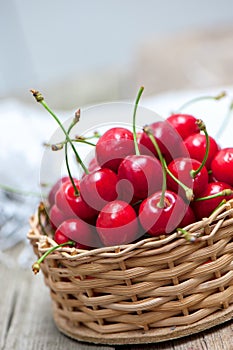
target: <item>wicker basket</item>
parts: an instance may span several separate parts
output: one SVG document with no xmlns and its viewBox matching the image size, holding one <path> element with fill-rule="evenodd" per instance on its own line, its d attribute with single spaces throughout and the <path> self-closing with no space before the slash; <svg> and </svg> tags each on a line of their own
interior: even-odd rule
<svg viewBox="0 0 233 350">
<path fill-rule="evenodd" d="M 65 334 L 75 339 L 94 343 L 107 344 L 149 343 L 172 339 L 199 332 L 231 319 L 233 315 L 233 199 L 222 206 L 211 216 L 186 227 L 190 236 L 196 238 L 194 243 L 188 242 L 178 231 L 166 237 L 149 238 L 124 246 L 100 248 L 89 251 L 78 250 L 74 248 L 62 248 L 50 254 L 41 265 L 46 285 L 50 288 L 54 320 L 59 330 Z M 46 216 L 39 219 L 37 214 L 30 219 L 31 228 L 28 237 L 34 248 L 36 255 L 40 256 L 52 246 L 56 245 L 52 238 L 44 234 L 41 225 L 41 220 L 46 220 Z"/>
</svg>

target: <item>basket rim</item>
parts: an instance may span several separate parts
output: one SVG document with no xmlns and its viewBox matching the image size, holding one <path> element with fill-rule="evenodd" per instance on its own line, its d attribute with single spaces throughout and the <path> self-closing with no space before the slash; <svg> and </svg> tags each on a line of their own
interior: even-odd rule
<svg viewBox="0 0 233 350">
<path fill-rule="evenodd" d="M 88 250 L 72 247 L 62 247 L 55 250 L 64 254 L 66 258 L 72 259 L 84 257 L 88 257 L 97 255 L 103 257 L 119 257 L 135 249 L 146 248 L 159 248 L 176 240 L 180 240 L 180 244 L 192 244 L 192 241 L 204 241 L 213 238 L 220 227 L 229 226 L 233 221 L 233 199 L 231 199 L 218 208 L 208 217 L 187 226 L 181 229 L 186 231 L 192 239 L 188 241 L 179 229 L 171 234 L 167 235 L 163 235 L 156 237 L 147 237 L 143 239 L 140 239 L 136 242 L 120 245 L 95 248 Z M 31 241 L 35 240 L 39 250 L 44 253 L 49 250 L 52 246 L 56 246 L 57 244 L 52 237 L 42 234 L 39 229 L 41 226 L 38 217 L 38 211 L 33 215 L 31 216 L 29 222 L 31 227 L 26 237 Z M 227 220 L 225 219 L 231 217 Z"/>
</svg>

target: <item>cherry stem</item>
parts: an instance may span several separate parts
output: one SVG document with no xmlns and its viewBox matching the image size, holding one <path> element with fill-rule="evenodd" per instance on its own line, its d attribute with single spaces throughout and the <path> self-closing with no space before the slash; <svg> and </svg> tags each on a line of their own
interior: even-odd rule
<svg viewBox="0 0 233 350">
<path fill-rule="evenodd" d="M 196 122 L 200 130 L 204 132 L 206 141 L 205 154 L 200 166 L 195 170 L 192 169 L 190 172 L 191 177 L 194 178 L 196 177 L 198 173 L 202 170 L 206 163 L 209 153 L 210 142 L 208 132 L 207 132 L 205 123 L 200 119 L 199 118 Z"/>
<path fill-rule="evenodd" d="M 74 190 L 75 196 L 78 196 L 79 194 L 79 190 L 78 190 L 71 173 L 69 164 L 68 155 L 67 149 L 68 149 L 67 137 L 66 136 L 65 151 L 65 157 L 66 165 L 69 177 L 72 184 Z M 70 125 L 67 131 L 67 135 L 69 136 L 70 132 L 72 129 L 78 122 L 80 118 L 80 108 L 75 114 L 75 116 Z"/>
<path fill-rule="evenodd" d="M 189 232 L 184 229 L 180 228 L 177 228 L 177 232 L 182 234 L 185 239 L 189 242 L 195 243 L 194 242 L 196 241 L 196 237 L 191 235 L 190 234 Z"/>
<path fill-rule="evenodd" d="M 57 151 L 63 149 L 63 146 L 68 143 L 70 143 L 66 140 L 55 144 L 51 144 L 45 143 L 44 145 L 47 147 L 52 147 L 50 148 L 54 151 Z M 94 147 L 97 146 L 93 143 L 85 140 L 77 139 L 71 139 L 72 142 L 83 143 Z"/>
<path fill-rule="evenodd" d="M 215 96 L 203 96 L 194 98 L 189 101 L 188 101 L 179 107 L 174 113 L 179 113 L 189 106 L 197 102 L 204 100 L 213 100 L 217 101 L 221 99 L 226 96 L 226 92 L 224 91 L 222 92 L 221 92 Z"/>
<path fill-rule="evenodd" d="M 165 161 L 164 159 L 163 162 L 164 160 L 164 165 L 166 169 L 166 171 L 173 180 L 185 191 L 186 197 L 188 201 L 192 201 L 194 198 L 193 190 L 180 181 L 179 179 L 174 176 L 167 166 L 166 162 Z"/>
<path fill-rule="evenodd" d="M 214 213 L 216 213 L 214 212 L 218 209 L 228 201 L 225 199 L 223 199 L 212 212 L 211 215 Z"/>
<path fill-rule="evenodd" d="M 30 90 L 37 102 L 41 103 L 44 108 L 48 111 L 58 124 L 64 133 L 68 142 L 69 142 L 73 150 L 78 161 L 82 167 L 85 173 L 87 174 L 89 173 L 88 170 L 80 158 L 67 132 L 59 119 L 49 107 L 44 100 L 44 98 L 40 92 L 35 90 Z"/>
<path fill-rule="evenodd" d="M 165 204 L 165 194 L 167 186 L 166 175 L 165 159 L 164 159 L 160 149 L 156 140 L 153 134 L 153 132 L 149 126 L 145 126 L 143 129 L 143 131 L 147 134 L 156 150 L 160 160 L 162 168 L 163 178 L 162 187 L 162 191 L 161 195 L 160 200 L 157 205 L 158 205 L 159 208 L 164 208 Z"/>
<path fill-rule="evenodd" d="M 222 122 L 222 123 L 215 136 L 216 140 L 217 138 L 218 140 L 226 128 L 231 117 L 231 114 L 233 110 L 233 100 L 232 100 L 228 109 L 228 111 L 225 116 L 225 117 Z"/>
<path fill-rule="evenodd" d="M 223 196 L 229 196 L 233 194 L 233 190 L 229 189 L 225 189 L 215 194 L 208 196 L 196 198 L 195 201 L 202 201 L 211 199 Z"/>
<path fill-rule="evenodd" d="M 135 150 L 136 155 L 140 155 L 139 147 L 137 141 L 136 124 L 136 114 L 139 101 L 142 94 L 144 90 L 144 89 L 143 85 L 142 88 L 141 86 L 137 95 L 134 107 L 133 116 L 133 135 Z"/>
<path fill-rule="evenodd" d="M 86 137 L 84 136 L 76 135 L 75 138 L 77 141 L 84 141 L 89 139 L 98 138 L 98 140 L 101 136 L 101 135 L 98 131 L 94 131 L 93 135 L 91 136 Z"/>
<path fill-rule="evenodd" d="M 54 251 L 60 248 L 68 245 L 73 246 L 75 245 L 75 242 L 73 241 L 67 241 L 67 242 L 54 246 L 44 253 L 32 266 L 32 270 L 36 275 L 40 270 L 40 265 L 48 255 L 52 253 Z"/>
</svg>

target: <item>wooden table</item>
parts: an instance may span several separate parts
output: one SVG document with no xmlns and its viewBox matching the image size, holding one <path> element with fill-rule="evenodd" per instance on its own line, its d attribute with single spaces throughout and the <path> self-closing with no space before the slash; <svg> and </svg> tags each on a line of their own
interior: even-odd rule
<svg viewBox="0 0 233 350">
<path fill-rule="evenodd" d="M 72 340 L 59 332 L 56 327 L 53 321 L 49 292 L 43 281 L 43 277 L 42 273 L 34 276 L 29 265 L 27 269 L 17 266 L 17 255 L 23 247 L 22 243 L 6 252 L 14 258 L 15 266 L 8 267 L 2 264 L 0 266 L 1 293 L 0 304 L 0 350 L 68 350 L 79 349 L 92 350 L 103 349 L 107 350 L 112 349 L 124 350 L 127 349 L 138 350 L 146 349 L 201 350 L 229 350 L 233 349 L 233 323 L 229 322 L 193 336 L 162 343 L 143 345 L 105 346 L 84 343 Z"/>
</svg>

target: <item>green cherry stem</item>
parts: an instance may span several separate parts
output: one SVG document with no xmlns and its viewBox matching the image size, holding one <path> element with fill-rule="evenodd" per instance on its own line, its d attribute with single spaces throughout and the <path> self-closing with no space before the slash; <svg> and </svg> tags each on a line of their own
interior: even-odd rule
<svg viewBox="0 0 233 350">
<path fill-rule="evenodd" d="M 73 177 L 71 173 L 70 166 L 69 167 L 68 150 L 68 144 L 67 142 L 68 140 L 66 135 L 65 152 L 65 160 L 68 173 L 70 180 L 74 189 L 74 192 L 77 197 L 79 195 L 79 191 L 76 185 L 75 184 Z M 72 129 L 78 122 L 80 118 L 80 108 L 75 114 L 75 116 L 70 125 L 67 131 L 67 132 L 68 137 Z"/>
<path fill-rule="evenodd" d="M 177 232 L 182 234 L 183 237 L 189 242 L 194 243 L 196 241 L 196 237 L 192 235 L 187 231 L 186 230 L 181 228 L 177 228 Z"/>
<path fill-rule="evenodd" d="M 173 175 L 168 168 L 166 163 L 165 160 L 163 160 L 165 168 L 166 168 L 166 171 L 171 178 L 185 191 L 186 197 L 188 201 L 193 201 L 194 197 L 193 190 L 180 181 L 180 180 Z"/>
<path fill-rule="evenodd" d="M 215 194 L 208 196 L 196 198 L 194 201 L 202 201 L 211 199 L 223 196 L 229 196 L 233 194 L 233 190 L 229 189 L 225 189 Z"/>
<path fill-rule="evenodd" d="M 205 135 L 206 141 L 205 154 L 201 164 L 198 169 L 194 170 L 191 170 L 190 173 L 191 177 L 194 178 L 196 177 L 198 173 L 202 170 L 206 163 L 209 153 L 210 142 L 208 132 L 207 132 L 205 123 L 200 119 L 199 118 L 196 122 L 201 132 L 202 131 L 203 131 Z"/>
<path fill-rule="evenodd" d="M 84 140 L 83 141 L 96 138 L 99 139 L 102 135 L 97 131 L 96 130 L 93 134 L 93 135 L 87 137 L 78 135 L 75 136 L 75 139 L 80 141 Z"/>
<path fill-rule="evenodd" d="M 67 241 L 67 242 L 54 246 L 47 251 L 34 263 L 33 263 L 32 267 L 32 271 L 36 274 L 40 271 L 40 265 L 48 255 L 52 253 L 54 251 L 60 248 L 68 245 L 70 246 L 74 246 L 75 244 L 75 242 L 73 241 Z"/>
<path fill-rule="evenodd" d="M 150 127 L 146 126 L 143 130 L 149 137 L 155 148 L 157 152 L 162 166 L 163 172 L 163 178 L 162 195 L 159 203 L 159 207 L 163 207 L 164 205 L 164 199 L 166 188 L 166 173 L 168 173 L 176 183 L 182 187 L 185 192 L 186 196 L 186 198 L 190 201 L 192 201 L 194 197 L 194 195 L 192 189 L 188 187 L 184 184 L 172 174 L 168 168 L 165 160 L 155 139 L 151 130 L 150 131 Z"/>
<path fill-rule="evenodd" d="M 228 109 L 228 111 L 225 116 L 225 117 L 222 121 L 222 123 L 215 136 L 216 139 L 219 139 L 222 134 L 226 128 L 231 117 L 231 115 L 233 111 L 233 100 L 232 100 Z"/>
<path fill-rule="evenodd" d="M 65 144 L 70 142 L 67 141 L 66 139 L 65 141 L 59 142 L 55 144 L 44 143 L 44 146 L 47 147 L 51 148 L 53 151 L 57 151 L 62 150 Z M 95 147 L 96 145 L 93 143 L 85 140 L 79 139 L 71 139 L 72 142 L 82 143 L 87 145 Z"/>
<path fill-rule="evenodd" d="M 35 97 L 36 101 L 40 103 L 50 114 L 55 120 L 58 124 L 64 133 L 68 142 L 69 142 L 73 150 L 78 161 L 82 167 L 85 173 L 88 174 L 88 170 L 80 158 L 68 134 L 63 125 L 59 119 L 55 114 L 49 107 L 45 101 L 44 102 L 44 98 L 40 92 L 35 90 L 30 90 L 34 97 Z"/>
<path fill-rule="evenodd" d="M 179 113 L 184 110 L 184 109 L 197 102 L 204 100 L 213 100 L 217 101 L 221 99 L 226 96 L 226 92 L 224 91 L 214 96 L 202 96 L 194 98 L 189 101 L 188 101 L 179 107 L 174 113 Z"/>
<path fill-rule="evenodd" d="M 144 89 L 143 85 L 139 90 L 137 95 L 134 107 L 133 116 L 133 135 L 135 150 L 136 155 L 140 155 L 140 153 L 137 141 L 136 126 L 136 114 L 138 106 L 139 101 L 142 94 L 144 90 Z"/>
<path fill-rule="evenodd" d="M 167 188 L 166 173 L 165 161 L 162 154 L 157 142 L 150 127 L 149 126 L 145 126 L 143 129 L 143 130 L 149 137 L 158 154 L 162 167 L 163 178 L 162 187 L 162 191 L 159 203 L 158 202 L 158 207 L 160 208 L 164 208 L 165 204 L 165 193 Z"/>
</svg>

